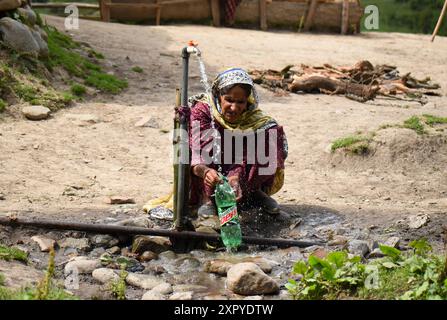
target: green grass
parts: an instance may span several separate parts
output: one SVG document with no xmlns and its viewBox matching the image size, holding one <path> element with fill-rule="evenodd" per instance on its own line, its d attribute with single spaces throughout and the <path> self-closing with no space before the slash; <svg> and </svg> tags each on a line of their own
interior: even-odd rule
<svg viewBox="0 0 447 320">
<path fill-rule="evenodd" d="M 354 136 L 350 136 L 342 138 L 336 140 L 332 143 L 331 148 L 332 152 L 333 152 L 338 149 L 343 148 L 344 148 L 355 154 L 364 154 L 368 152 L 369 150 L 369 143 L 368 145 L 369 138 L 361 135 L 356 135 Z"/>
<path fill-rule="evenodd" d="M 4 287 L 5 282 L 4 280 L 4 276 L 0 274 L 0 300 L 77 300 L 78 298 L 68 293 L 61 288 L 53 284 L 53 280 L 55 269 L 55 263 L 54 261 L 55 253 L 53 249 L 50 253 L 49 262 L 45 275 L 36 287 L 27 287 L 16 290 L 14 289 Z"/>
<path fill-rule="evenodd" d="M 45 27 L 48 34 L 48 45 L 50 54 L 50 58 L 46 62 L 48 68 L 52 69 L 57 66 L 63 67 L 67 72 L 74 76 L 85 79 L 85 84 L 95 87 L 101 91 L 116 94 L 128 87 L 127 81 L 119 79 L 113 75 L 111 75 L 104 73 L 101 67 L 85 58 L 72 49 L 80 49 L 80 45 L 67 36 L 61 33 L 52 27 Z M 89 54 L 97 58 L 104 58 L 102 54 L 96 52 L 90 49 Z"/>
<path fill-rule="evenodd" d="M 143 73 L 144 71 L 141 67 L 137 66 L 136 66 L 131 69 L 131 70 L 137 73 Z"/>
<path fill-rule="evenodd" d="M 96 58 L 97 59 L 105 59 L 105 56 L 103 54 L 96 51 L 92 49 L 91 48 L 88 52 L 89 56 L 92 57 Z"/>
<path fill-rule="evenodd" d="M 126 266 L 125 264 L 121 264 L 121 270 L 119 279 L 110 283 L 110 290 L 112 294 L 116 299 L 121 300 L 126 300 L 126 290 L 127 286 L 126 285 L 126 281 L 125 281 L 128 274 L 125 270 Z"/>
<path fill-rule="evenodd" d="M 16 260 L 26 262 L 28 261 L 28 258 L 27 253 L 19 249 L 2 245 L 0 245 L 0 259 L 7 260 L 5 261 Z"/>
<path fill-rule="evenodd" d="M 85 86 L 79 84 L 75 84 L 71 86 L 70 90 L 73 95 L 76 96 L 80 97 L 86 94 L 87 91 Z"/>
<path fill-rule="evenodd" d="M 404 128 L 407 128 L 413 130 L 418 134 L 423 134 L 426 132 L 422 123 L 419 117 L 417 116 L 412 116 L 412 117 L 404 121 Z"/>
<path fill-rule="evenodd" d="M 4 100 L 0 98 L 0 113 L 1 113 L 5 110 L 7 105 L 5 101 Z"/>
<path fill-rule="evenodd" d="M 440 117 L 427 114 L 423 114 L 425 122 L 427 125 L 432 126 L 436 124 L 447 124 L 447 117 Z"/>
<path fill-rule="evenodd" d="M 92 71 L 85 81 L 86 84 L 97 88 L 102 91 L 115 94 L 128 87 L 127 81 L 119 79 L 112 75 L 107 74 L 95 71 Z"/>
</svg>

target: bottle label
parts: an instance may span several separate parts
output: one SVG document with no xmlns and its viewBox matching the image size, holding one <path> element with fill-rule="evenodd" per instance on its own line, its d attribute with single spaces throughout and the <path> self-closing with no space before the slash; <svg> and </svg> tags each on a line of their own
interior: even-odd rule
<svg viewBox="0 0 447 320">
<path fill-rule="evenodd" d="M 231 207 L 223 212 L 222 213 L 220 216 L 220 222 L 221 226 L 225 225 L 225 224 L 234 219 L 237 218 L 237 206 L 233 206 L 235 207 Z"/>
</svg>

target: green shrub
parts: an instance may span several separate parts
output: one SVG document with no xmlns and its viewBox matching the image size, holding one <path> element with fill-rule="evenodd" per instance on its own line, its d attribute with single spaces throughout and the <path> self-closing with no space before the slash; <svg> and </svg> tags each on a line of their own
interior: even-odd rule
<svg viewBox="0 0 447 320">
<path fill-rule="evenodd" d="M 137 66 L 136 66 L 132 68 L 132 72 L 133 71 L 137 73 L 143 73 L 144 71 L 141 67 Z"/>
<path fill-rule="evenodd" d="M 85 86 L 79 84 L 75 84 L 71 86 L 71 93 L 74 95 L 79 97 L 85 95 L 87 91 Z"/>
<path fill-rule="evenodd" d="M 20 261 L 27 262 L 28 258 L 28 257 L 27 253 L 17 248 L 0 245 L 0 259 L 6 260 L 8 261 L 12 260 L 16 260 Z"/>
<path fill-rule="evenodd" d="M 424 127 L 419 118 L 420 117 L 414 116 L 410 117 L 412 118 L 407 119 L 404 123 L 404 127 L 415 131 L 416 133 L 421 134 L 425 133 L 425 131 Z"/>
</svg>

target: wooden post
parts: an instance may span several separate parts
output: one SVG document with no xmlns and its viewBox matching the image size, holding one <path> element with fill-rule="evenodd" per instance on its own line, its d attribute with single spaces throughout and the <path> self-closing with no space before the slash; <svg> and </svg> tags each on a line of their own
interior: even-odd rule
<svg viewBox="0 0 447 320">
<path fill-rule="evenodd" d="M 304 31 L 309 31 L 312 26 L 318 3 L 318 0 L 310 0 L 309 10 L 308 11 L 305 22 L 304 27 Z"/>
<path fill-rule="evenodd" d="M 266 0 L 259 0 L 259 6 L 260 12 L 259 10 L 260 18 L 260 29 L 266 31 L 268 27 L 267 24 L 267 13 L 266 15 L 267 8 L 267 4 Z"/>
<path fill-rule="evenodd" d="M 350 1 L 348 0 L 343 0 L 342 9 L 341 29 L 341 33 L 342 35 L 346 35 L 348 33 L 349 27 L 349 13 Z"/>
<path fill-rule="evenodd" d="M 444 5 L 439 18 L 436 26 L 431 39 L 431 42 L 433 42 L 442 24 L 443 19 L 447 10 L 447 0 L 445 0 Z"/>
<path fill-rule="evenodd" d="M 156 24 L 157 26 L 160 25 L 161 15 L 161 10 L 162 8 L 160 4 L 160 0 L 156 0 L 155 3 L 160 5 L 157 7 L 156 8 Z"/>
<path fill-rule="evenodd" d="M 100 5 L 101 17 L 102 21 L 106 22 L 110 22 L 110 8 L 111 0 L 102 0 L 100 1 Z"/>
<path fill-rule="evenodd" d="M 218 0 L 211 0 L 211 10 L 213 22 L 213 24 L 215 27 L 219 27 L 221 26 L 220 19 L 220 1 Z"/>
</svg>

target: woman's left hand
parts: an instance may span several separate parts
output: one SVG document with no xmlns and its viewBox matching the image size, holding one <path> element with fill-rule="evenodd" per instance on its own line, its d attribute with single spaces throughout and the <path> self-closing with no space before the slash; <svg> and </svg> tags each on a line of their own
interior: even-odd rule
<svg viewBox="0 0 447 320">
<path fill-rule="evenodd" d="M 242 197 L 242 190 L 239 183 L 239 177 L 235 176 L 231 176 L 233 177 L 228 177 L 228 181 L 230 185 L 233 189 L 235 193 L 237 203 Z"/>
</svg>

